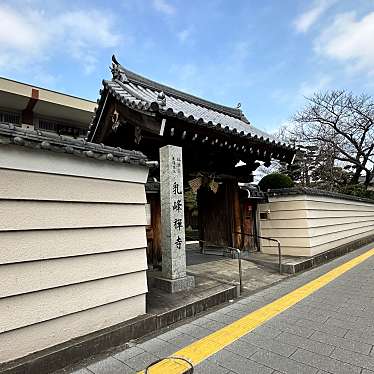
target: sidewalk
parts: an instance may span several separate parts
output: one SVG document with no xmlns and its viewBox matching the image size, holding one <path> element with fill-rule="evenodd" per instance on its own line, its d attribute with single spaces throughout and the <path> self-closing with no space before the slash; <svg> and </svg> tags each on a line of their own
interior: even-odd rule
<svg viewBox="0 0 374 374">
<path fill-rule="evenodd" d="M 342 374 L 346 373 L 369 374 L 374 372 L 374 279 L 374 256 L 372 256 L 283 312 L 219 350 L 216 354 L 209 355 L 196 366 L 194 373 L 246 373 L 262 373 L 266 374 L 285 373 L 331 373 Z M 113 352 L 105 357 L 96 357 L 76 368 L 66 372 L 78 374 L 135 373 L 157 359 L 165 357 L 231 324 L 239 319 L 272 302 L 346 262 L 357 257 L 374 246 L 372 244 L 322 266 L 285 281 L 251 296 L 242 298 L 222 308 L 157 335 L 136 343 L 130 348 Z"/>
</svg>

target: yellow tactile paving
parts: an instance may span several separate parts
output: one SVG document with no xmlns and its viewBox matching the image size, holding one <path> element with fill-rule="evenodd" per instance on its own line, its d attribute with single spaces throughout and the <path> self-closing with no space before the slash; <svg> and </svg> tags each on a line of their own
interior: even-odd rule
<svg viewBox="0 0 374 374">
<path fill-rule="evenodd" d="M 338 277 L 361 263 L 370 257 L 374 255 L 374 248 L 339 266 L 325 274 L 278 299 L 224 327 L 221 329 L 193 343 L 174 353 L 172 356 L 182 357 L 196 365 L 224 348 L 272 318 L 276 316 L 326 285 Z M 161 361 L 148 370 L 149 374 L 182 374 L 189 368 L 188 364 L 181 361 L 169 359 Z M 143 371 L 138 374 L 145 373 Z"/>
</svg>

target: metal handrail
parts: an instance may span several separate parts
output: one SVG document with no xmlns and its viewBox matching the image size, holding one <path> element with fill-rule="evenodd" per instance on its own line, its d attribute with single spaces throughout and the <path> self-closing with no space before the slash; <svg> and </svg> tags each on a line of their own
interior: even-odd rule
<svg viewBox="0 0 374 374">
<path fill-rule="evenodd" d="M 237 248 L 232 247 L 215 245 L 213 244 L 209 244 L 210 246 L 215 247 L 221 248 L 223 247 L 223 253 L 225 248 L 227 248 L 230 252 L 236 252 L 238 256 L 238 265 L 239 279 L 239 283 L 240 295 L 243 291 L 242 272 L 241 255 L 241 251 Z M 200 248 L 200 252 L 203 254 L 209 254 L 205 252 L 204 245 L 207 242 L 203 240 L 199 240 Z M 222 256 L 224 256 L 224 255 L 222 252 Z"/>
<path fill-rule="evenodd" d="M 241 252 L 238 248 L 230 247 L 226 247 L 231 251 L 236 252 L 238 256 L 239 275 L 239 284 L 240 294 L 244 293 L 243 292 L 242 275 L 242 271 L 241 256 Z"/>
<path fill-rule="evenodd" d="M 253 234 L 251 234 L 240 232 L 235 232 L 233 233 L 238 234 L 248 236 L 271 241 L 276 242 L 278 247 L 278 254 L 279 270 L 279 274 L 283 275 L 282 274 L 282 254 L 280 241 L 274 238 L 261 236 Z"/>
</svg>

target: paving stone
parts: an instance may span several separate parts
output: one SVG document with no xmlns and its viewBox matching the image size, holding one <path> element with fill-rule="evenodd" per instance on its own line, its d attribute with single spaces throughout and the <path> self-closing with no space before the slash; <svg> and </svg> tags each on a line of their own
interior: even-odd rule
<svg viewBox="0 0 374 374">
<path fill-rule="evenodd" d="M 259 363 L 267 366 L 284 373 L 291 374 L 301 374 L 299 373 L 308 374 L 316 374 L 318 370 L 314 367 L 300 363 L 288 358 L 276 354 L 265 350 L 261 350 L 253 355 L 250 360 L 253 360 Z"/>
<path fill-rule="evenodd" d="M 224 315 L 231 309 L 229 309 L 225 307 L 220 309 L 219 309 L 206 315 L 205 317 L 208 318 L 211 316 L 215 316 Z"/>
<path fill-rule="evenodd" d="M 369 353 L 372 347 L 371 345 L 361 342 L 329 335 L 328 334 L 317 331 L 309 338 L 311 339 L 345 349 L 360 353 L 367 354 Z"/>
<path fill-rule="evenodd" d="M 229 374 L 230 372 L 228 369 L 223 367 L 212 361 L 210 361 L 206 360 L 194 367 L 194 374 Z"/>
<path fill-rule="evenodd" d="M 190 321 L 190 323 L 194 325 L 203 326 L 209 321 L 212 321 L 205 317 L 201 317 Z"/>
<path fill-rule="evenodd" d="M 320 341 L 311 340 L 311 338 L 306 338 L 285 332 L 284 332 L 275 339 L 276 340 L 286 344 L 305 349 L 310 351 L 316 353 L 329 356 L 335 348 L 330 345 L 319 342 Z"/>
<path fill-rule="evenodd" d="M 355 326 L 360 326 L 364 328 L 369 327 L 370 330 L 374 332 L 374 321 L 371 319 L 361 317 L 357 317 L 357 320 L 353 323 L 355 323 Z"/>
<path fill-rule="evenodd" d="M 187 324 L 179 328 L 178 330 L 185 334 L 186 334 L 199 339 L 211 334 L 213 332 L 212 331 L 204 327 L 191 324 Z"/>
<path fill-rule="evenodd" d="M 336 336 L 343 337 L 348 331 L 348 329 L 337 326 L 327 324 L 327 322 L 322 324 L 321 324 L 317 322 L 306 319 L 302 319 L 304 320 L 299 320 L 295 321 L 296 324 L 300 326 L 307 327 L 313 330 L 320 331 L 331 334 Z"/>
<path fill-rule="evenodd" d="M 263 306 L 268 303 L 268 301 L 266 297 L 258 296 L 261 294 L 256 294 L 258 295 L 252 295 L 252 296 L 241 299 L 239 299 L 236 303 L 244 306 L 248 308 L 255 308 L 257 309 Z"/>
<path fill-rule="evenodd" d="M 357 314 L 359 318 L 361 318 L 365 320 L 371 321 L 372 322 L 374 318 L 374 312 L 373 307 L 370 307 L 370 310 L 365 310 L 358 314 Z M 373 293 L 374 295 L 374 292 Z"/>
<path fill-rule="evenodd" d="M 315 313 L 309 310 L 310 311 L 287 311 L 285 315 L 289 318 L 296 319 L 294 320 L 307 319 L 322 324 L 328 320 L 329 316 L 323 313 Z"/>
<path fill-rule="evenodd" d="M 287 323 L 282 321 L 278 321 L 274 319 L 272 319 L 266 323 L 266 327 L 271 327 L 279 330 L 283 332 L 287 332 L 301 336 L 305 337 L 309 337 L 313 334 L 314 330 L 306 326 L 302 326 L 293 324 L 291 320 Z"/>
<path fill-rule="evenodd" d="M 257 327 L 255 330 L 252 331 L 254 332 L 258 335 L 260 335 L 266 338 L 274 338 L 278 336 L 282 333 L 282 331 L 268 326 L 267 324 Z"/>
<path fill-rule="evenodd" d="M 205 318 L 200 318 L 200 319 L 195 321 L 191 321 L 191 325 L 192 324 L 203 327 L 212 331 L 215 331 L 222 328 L 223 327 L 227 325 L 222 323 L 203 317 Z"/>
<path fill-rule="evenodd" d="M 175 350 L 178 350 L 187 346 L 196 341 L 196 339 L 189 335 L 184 334 L 180 334 L 175 337 L 171 339 L 170 339 L 167 341 L 177 349 Z"/>
<path fill-rule="evenodd" d="M 349 330 L 345 336 L 343 336 L 347 339 L 362 342 L 370 345 L 374 345 L 374 335 L 372 334 L 368 334 L 362 331 L 358 330 L 354 331 L 355 330 Z"/>
<path fill-rule="evenodd" d="M 230 324 L 233 322 L 237 320 L 237 318 L 231 315 L 229 315 L 222 313 L 213 313 L 208 315 L 207 314 L 207 318 L 225 324 Z"/>
<path fill-rule="evenodd" d="M 259 302 L 257 301 L 249 300 L 245 303 L 240 302 L 241 300 L 238 301 L 229 305 L 226 309 L 237 310 L 247 311 L 249 313 L 251 310 L 256 309 L 257 309 L 263 306 L 264 303 Z"/>
<path fill-rule="evenodd" d="M 331 313 L 330 316 L 342 321 L 347 321 L 351 322 L 353 321 L 357 321 L 358 317 L 359 316 L 351 314 L 344 312 L 346 311 L 340 310 L 339 311 L 335 313 Z"/>
<path fill-rule="evenodd" d="M 243 357 L 232 352 L 224 349 L 209 358 L 209 360 L 214 362 L 236 373 L 241 374 L 273 374 L 273 369 L 249 360 L 244 358 Z"/>
<path fill-rule="evenodd" d="M 303 304 L 308 306 L 313 309 L 321 311 L 321 310 L 325 310 L 328 312 L 338 312 L 339 310 L 339 306 L 334 305 L 324 302 L 319 303 L 315 302 L 310 302 L 307 298 Z"/>
<path fill-rule="evenodd" d="M 359 306 L 349 306 L 345 305 L 340 308 L 339 309 L 337 312 L 342 312 L 348 314 L 355 315 L 353 316 L 358 316 L 363 315 L 361 314 L 365 312 L 365 307 L 361 305 Z M 356 302 L 357 303 L 358 303 L 357 299 Z"/>
<path fill-rule="evenodd" d="M 367 369 L 372 370 L 374 371 L 374 357 L 346 350 L 337 347 L 331 355 L 331 357 L 335 358 L 344 362 Z"/>
<path fill-rule="evenodd" d="M 232 316 L 236 318 L 237 319 L 239 319 L 248 315 L 251 312 L 240 310 L 228 310 L 225 314 L 229 316 Z"/>
<path fill-rule="evenodd" d="M 126 365 L 137 371 L 139 371 L 144 369 L 153 362 L 154 362 L 160 358 L 157 356 L 148 352 L 144 352 L 140 354 L 127 360 L 126 361 Z"/>
<path fill-rule="evenodd" d="M 330 317 L 324 324 L 326 326 L 338 327 L 346 329 L 348 329 L 366 328 L 370 326 L 362 326 L 364 325 L 358 323 L 358 321 L 352 321 L 342 320 L 335 318 Z"/>
<path fill-rule="evenodd" d="M 157 336 L 157 338 L 161 339 L 165 341 L 169 341 L 169 340 L 174 338 L 182 334 L 181 333 L 181 332 L 175 328 L 168 331 L 164 332 Z"/>
<path fill-rule="evenodd" d="M 203 326 L 207 329 L 211 330 L 211 332 L 217 331 L 218 330 L 226 326 L 225 324 L 215 321 L 211 320 L 207 320 L 209 321 Z"/>
<path fill-rule="evenodd" d="M 113 355 L 113 357 L 123 362 L 124 362 L 128 359 L 133 357 L 139 354 L 144 352 L 145 351 L 138 346 L 134 346 L 126 349 L 118 353 Z"/>
<path fill-rule="evenodd" d="M 69 373 L 72 374 L 92 374 L 92 371 L 89 371 L 89 370 L 85 368 L 82 368 L 80 369 Z"/>
<path fill-rule="evenodd" d="M 358 374 L 361 372 L 361 368 L 348 364 L 326 356 L 319 355 L 315 353 L 300 349 L 299 349 L 290 357 L 297 361 L 317 368 L 321 370 L 324 370 L 330 373 L 339 374 Z"/>
<path fill-rule="evenodd" d="M 296 351 L 296 347 L 291 345 L 285 344 L 274 339 L 268 339 L 256 334 L 252 332 L 246 335 L 241 338 L 254 346 L 271 351 L 280 355 L 288 357 L 292 355 Z"/>
<path fill-rule="evenodd" d="M 246 358 L 248 358 L 258 351 L 258 347 L 255 346 L 249 343 L 242 339 L 239 339 L 234 342 L 226 347 L 224 348 L 227 350 L 235 353 Z"/>
<path fill-rule="evenodd" d="M 131 374 L 135 373 L 134 369 L 126 365 L 122 362 L 112 357 L 109 357 L 105 359 L 100 361 L 99 361 L 87 366 L 87 369 L 92 372 L 96 374 Z"/>
<path fill-rule="evenodd" d="M 169 343 L 157 338 L 155 338 L 138 345 L 137 347 L 138 347 L 144 351 L 148 352 L 157 356 L 160 358 L 163 358 L 168 356 L 175 352 L 176 350 L 175 346 Z"/>
<path fill-rule="evenodd" d="M 277 322 L 289 325 L 291 324 L 291 325 L 293 324 L 292 319 L 288 317 L 287 312 L 287 311 L 284 312 L 274 317 L 270 320 L 269 321 L 273 322 Z M 268 324 L 269 322 L 265 323 Z"/>
</svg>

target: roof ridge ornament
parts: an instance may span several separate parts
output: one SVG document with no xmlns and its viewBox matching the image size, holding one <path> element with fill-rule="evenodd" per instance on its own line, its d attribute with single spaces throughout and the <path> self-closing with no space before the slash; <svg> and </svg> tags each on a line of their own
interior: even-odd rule
<svg viewBox="0 0 374 374">
<path fill-rule="evenodd" d="M 112 65 L 110 68 L 110 69 L 112 73 L 112 80 L 117 80 L 123 83 L 128 82 L 128 79 L 121 64 L 118 62 L 114 54 L 112 56 Z"/>
<path fill-rule="evenodd" d="M 250 123 L 246 117 L 245 116 L 241 108 L 242 106 L 241 102 L 238 102 L 236 106 L 236 110 L 237 109 L 239 113 L 240 119 L 241 120 L 244 122 L 248 124 L 250 124 Z"/>
<path fill-rule="evenodd" d="M 157 101 L 160 106 L 166 106 L 166 97 L 164 92 L 162 91 L 160 91 L 157 96 Z"/>
</svg>

